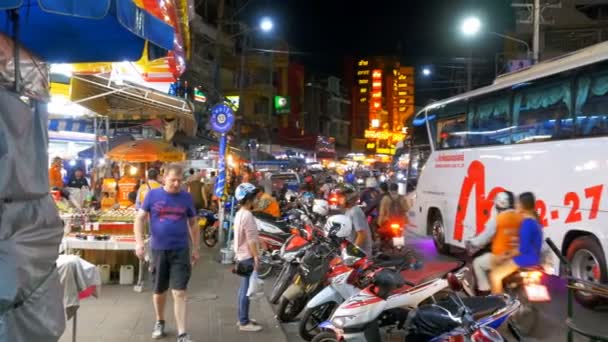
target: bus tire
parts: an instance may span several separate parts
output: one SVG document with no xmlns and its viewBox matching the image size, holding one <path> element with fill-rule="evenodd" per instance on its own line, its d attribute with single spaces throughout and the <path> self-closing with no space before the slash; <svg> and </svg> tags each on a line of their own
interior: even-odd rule
<svg viewBox="0 0 608 342">
<path fill-rule="evenodd" d="M 608 280 L 608 271 L 606 267 L 606 260 L 601 246 L 593 236 L 587 235 L 575 239 L 568 247 L 566 257 L 571 267 L 571 272 L 573 277 L 589 281 L 596 281 L 605 284 Z M 592 309 L 601 303 L 605 302 L 604 298 L 581 291 L 576 291 L 574 295 L 577 301 L 583 306 L 587 308 Z"/>
<path fill-rule="evenodd" d="M 444 254 L 449 254 L 449 246 L 446 242 L 445 237 L 445 229 L 441 213 L 436 209 L 431 211 L 428 230 L 429 235 L 431 235 L 436 248 L 439 253 Z"/>
</svg>

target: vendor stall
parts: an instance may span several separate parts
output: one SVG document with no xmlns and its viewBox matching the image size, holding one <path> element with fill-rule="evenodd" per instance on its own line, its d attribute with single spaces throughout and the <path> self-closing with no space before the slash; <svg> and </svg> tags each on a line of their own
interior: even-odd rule
<svg viewBox="0 0 608 342">
<path fill-rule="evenodd" d="M 86 201 L 78 201 L 85 196 L 76 191 L 71 191 L 70 201 L 58 200 L 57 205 L 61 212 L 65 225 L 65 235 L 62 246 L 66 253 L 80 253 L 84 259 L 95 264 L 107 265 L 115 279 L 120 269 L 126 266 L 137 266 L 137 283 L 135 289 L 139 291 L 142 287 L 145 266 L 143 261 L 135 258 L 135 239 L 133 231 L 136 212 L 132 194 L 137 191 L 140 180 L 147 176 L 144 171 L 151 165 L 157 165 L 164 162 L 173 162 L 185 160 L 185 154 L 167 143 L 155 140 L 140 140 L 126 142 L 117 146 L 108 152 L 106 158 L 111 161 L 117 163 L 122 172 L 118 175 L 114 174 L 110 177 L 104 179 L 102 190 L 103 194 L 102 205 L 98 210 L 86 205 Z M 124 284 L 129 282 L 119 281 Z"/>
</svg>

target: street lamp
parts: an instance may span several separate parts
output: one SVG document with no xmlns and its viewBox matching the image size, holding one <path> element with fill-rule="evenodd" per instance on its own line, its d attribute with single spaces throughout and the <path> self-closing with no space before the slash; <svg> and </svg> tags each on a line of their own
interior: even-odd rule
<svg viewBox="0 0 608 342">
<path fill-rule="evenodd" d="M 264 32 L 269 32 L 273 29 L 274 25 L 272 20 L 268 17 L 263 17 L 260 22 L 260 26 L 259 24 L 260 29 Z"/>
<path fill-rule="evenodd" d="M 422 73 L 424 76 L 430 76 L 432 72 L 431 71 L 428 67 L 424 67 L 426 68 L 423 68 Z"/>
<path fill-rule="evenodd" d="M 467 17 L 462 23 L 461 28 L 461 32 L 466 36 L 473 36 L 477 34 L 480 30 L 482 25 L 480 20 L 476 17 Z M 513 37 L 492 31 L 485 31 L 488 33 L 500 37 L 504 39 L 510 40 L 524 45 L 526 49 L 526 57 L 530 58 L 531 54 L 531 50 L 529 45 L 526 41 Z M 472 49 L 470 49 L 469 57 L 467 63 L 467 91 L 470 91 L 472 87 Z"/>
<path fill-rule="evenodd" d="M 472 36 L 477 34 L 481 27 L 481 21 L 476 17 L 467 17 L 463 22 L 461 26 L 461 30 L 464 34 L 468 36 Z"/>
</svg>

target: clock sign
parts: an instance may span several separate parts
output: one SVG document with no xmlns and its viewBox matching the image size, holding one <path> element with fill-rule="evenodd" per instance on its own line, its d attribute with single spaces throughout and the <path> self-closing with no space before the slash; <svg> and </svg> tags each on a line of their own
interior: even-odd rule
<svg viewBox="0 0 608 342">
<path fill-rule="evenodd" d="M 234 123 L 234 114 L 232 109 L 227 105 L 222 103 L 214 106 L 211 110 L 211 126 L 214 131 L 223 134 L 228 132 L 232 127 Z"/>
</svg>

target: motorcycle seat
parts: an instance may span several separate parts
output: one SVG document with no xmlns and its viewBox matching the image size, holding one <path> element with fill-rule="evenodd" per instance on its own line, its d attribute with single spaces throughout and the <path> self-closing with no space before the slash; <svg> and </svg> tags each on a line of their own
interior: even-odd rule
<svg viewBox="0 0 608 342">
<path fill-rule="evenodd" d="M 419 285 L 424 283 L 430 281 L 440 278 L 451 272 L 455 271 L 462 267 L 463 263 L 459 261 L 451 261 L 447 262 L 444 261 L 440 262 L 431 262 L 423 263 L 423 267 L 419 269 L 410 269 L 401 271 L 401 275 L 410 282 Z"/>
<path fill-rule="evenodd" d="M 286 233 L 290 233 L 291 232 L 291 228 L 289 225 L 288 221 L 280 219 L 266 213 L 260 212 L 253 212 L 254 217 L 255 217 L 260 220 L 264 221 L 275 226 L 281 230 Z"/>
</svg>

